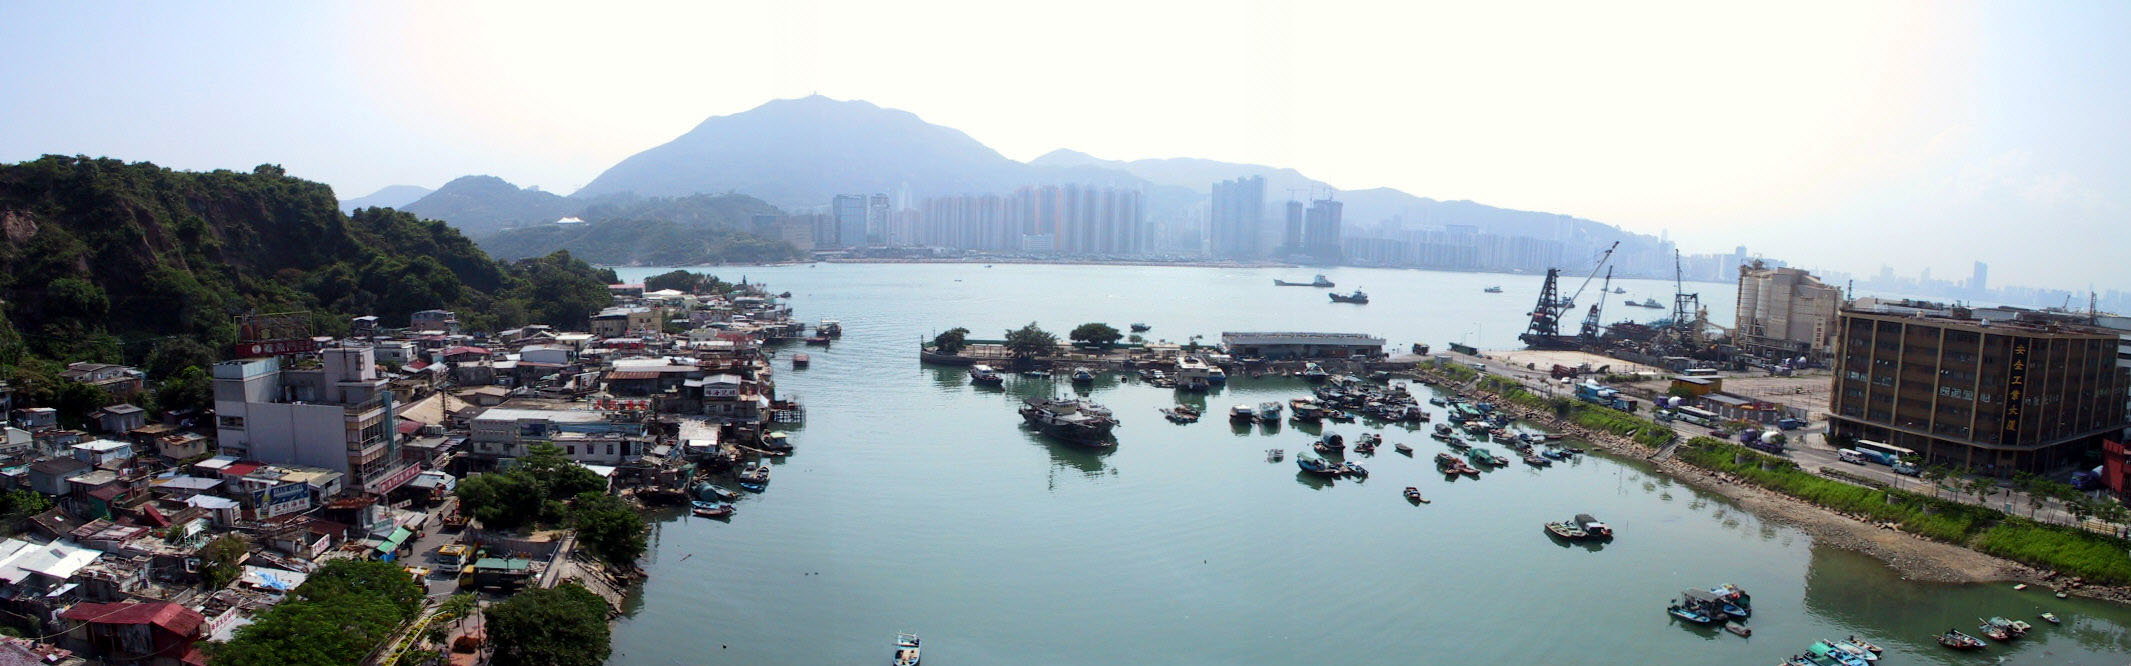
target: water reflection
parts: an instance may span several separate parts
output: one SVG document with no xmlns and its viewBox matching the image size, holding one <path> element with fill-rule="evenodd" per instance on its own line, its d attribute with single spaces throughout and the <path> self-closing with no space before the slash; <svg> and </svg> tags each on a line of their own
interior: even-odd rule
<svg viewBox="0 0 2131 666">
<path fill-rule="evenodd" d="M 1297 482 L 1306 487 L 1316 490 L 1323 490 L 1333 486 L 1337 483 L 1333 477 L 1298 470 L 1295 475 Z"/>
</svg>

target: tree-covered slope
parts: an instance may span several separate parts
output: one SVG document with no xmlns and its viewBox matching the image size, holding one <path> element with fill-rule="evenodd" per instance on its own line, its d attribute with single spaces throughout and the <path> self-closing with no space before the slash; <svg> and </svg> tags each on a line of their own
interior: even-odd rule
<svg viewBox="0 0 2131 666">
<path fill-rule="evenodd" d="M 310 311 L 320 335 L 344 330 L 348 317 L 375 313 L 389 325 L 403 325 L 411 311 L 439 307 L 456 309 L 477 325 L 512 325 L 534 320 L 573 325 L 606 301 L 604 282 L 612 277 L 566 255 L 510 264 L 497 263 L 452 227 L 395 210 L 370 208 L 343 215 L 329 186 L 287 176 L 278 166 L 263 165 L 250 172 L 185 172 L 109 159 L 50 156 L 30 162 L 0 166 L 0 292 L 7 326 L 0 329 L 0 365 L 12 365 L 27 355 L 60 361 L 141 362 L 157 344 L 173 339 L 192 339 L 219 353 L 236 340 L 235 316 L 247 312 Z"/>
</svg>

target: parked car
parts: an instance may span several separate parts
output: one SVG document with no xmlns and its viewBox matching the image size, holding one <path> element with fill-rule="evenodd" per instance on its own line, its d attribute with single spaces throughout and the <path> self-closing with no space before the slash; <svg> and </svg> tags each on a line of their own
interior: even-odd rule
<svg viewBox="0 0 2131 666">
<path fill-rule="evenodd" d="M 1921 470 L 1918 466 L 1905 462 L 1897 462 L 1892 468 L 1895 473 L 1903 475 L 1915 477 L 1920 476 Z"/>
<path fill-rule="evenodd" d="M 1807 424 L 1806 420 L 1795 418 L 1785 418 L 1777 421 L 1775 424 L 1779 429 L 1786 430 L 1793 430 L 1805 427 Z"/>
</svg>

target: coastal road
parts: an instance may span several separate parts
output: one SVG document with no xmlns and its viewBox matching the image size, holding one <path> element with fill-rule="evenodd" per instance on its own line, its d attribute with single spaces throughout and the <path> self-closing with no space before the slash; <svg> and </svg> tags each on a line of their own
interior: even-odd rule
<svg viewBox="0 0 2131 666">
<path fill-rule="evenodd" d="M 1850 475 L 1875 481 L 1897 489 L 1935 495 L 1943 499 L 1983 506 L 2013 515 L 2030 516 L 2039 521 L 2065 525 L 2079 524 L 2074 516 L 2051 501 L 2037 502 L 2027 494 L 2015 491 L 2000 480 L 1995 491 L 1981 498 L 1965 491 L 1956 492 L 1933 488 L 1932 484 L 1920 478 L 1895 474 L 1891 467 L 1875 464 L 1860 465 L 1840 461 L 1835 448 L 1827 444 L 1825 438 L 1824 401 L 1812 415 L 1814 423 L 1809 427 L 1789 432 L 1788 448 L 1783 455 L 1797 462 L 1801 468 L 1817 474 L 1823 468 L 1836 469 Z M 1516 379 L 1529 389 L 1542 395 L 1573 396 L 1573 388 L 1549 377 L 1547 372 L 1504 363 L 1493 351 L 1480 358 L 1453 354 L 1453 359 L 1461 363 L 1482 363 L 1490 374 Z M 1683 439 L 1699 436 L 1713 436 L 1711 429 L 1675 420 L 1668 425 Z M 2126 527 L 2089 518 L 2081 527 L 2094 532 L 2121 535 L 2127 533 Z"/>
</svg>

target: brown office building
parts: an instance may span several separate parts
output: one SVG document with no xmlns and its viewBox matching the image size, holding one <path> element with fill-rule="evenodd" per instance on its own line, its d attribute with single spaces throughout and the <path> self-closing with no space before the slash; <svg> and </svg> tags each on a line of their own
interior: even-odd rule
<svg viewBox="0 0 2131 666">
<path fill-rule="evenodd" d="M 2127 373 L 2118 366 L 2119 331 L 2075 325 L 1975 320 L 1959 309 L 1944 313 L 1886 313 L 1844 309 L 1840 314 L 1829 421 L 1831 433 L 1913 449 L 1931 463 L 2005 475 L 2017 470 L 2048 472 L 2079 463 L 2126 426 Z"/>
</svg>

